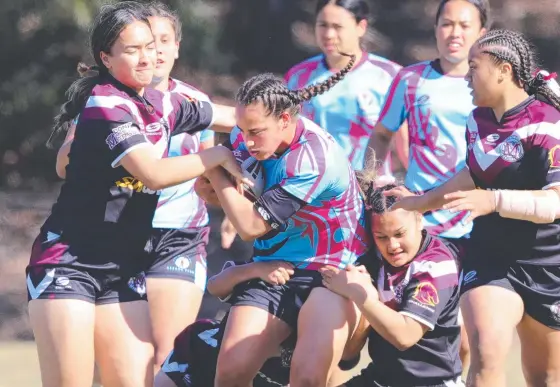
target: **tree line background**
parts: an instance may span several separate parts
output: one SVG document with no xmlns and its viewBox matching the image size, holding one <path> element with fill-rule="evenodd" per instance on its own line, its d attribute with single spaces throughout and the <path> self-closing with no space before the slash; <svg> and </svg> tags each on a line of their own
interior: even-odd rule
<svg viewBox="0 0 560 387">
<path fill-rule="evenodd" d="M 107 2 L 98 0 L 0 0 L 0 148 L 0 339 L 31 339 L 26 313 L 24 268 L 27 261 L 31 242 L 56 196 L 59 184 L 54 165 L 56 152 L 44 147 L 51 130 L 52 121 L 64 99 L 64 92 L 77 76 L 76 66 L 79 61 L 92 63 L 87 44 L 88 28 L 93 17 L 101 5 Z M 318 52 L 314 40 L 313 29 L 315 0 L 163 0 L 179 12 L 183 23 L 183 40 L 174 75 L 200 88 L 218 101 L 229 101 L 242 81 L 256 72 L 269 71 L 282 74 L 296 63 Z M 434 20 L 439 0 L 372 0 L 373 20 L 366 44 L 369 50 L 405 65 L 435 57 Z M 525 32 L 538 49 L 542 65 L 551 70 L 560 70 L 560 15 L 559 0 L 490 0 L 494 27 L 505 27 Z"/>
</svg>

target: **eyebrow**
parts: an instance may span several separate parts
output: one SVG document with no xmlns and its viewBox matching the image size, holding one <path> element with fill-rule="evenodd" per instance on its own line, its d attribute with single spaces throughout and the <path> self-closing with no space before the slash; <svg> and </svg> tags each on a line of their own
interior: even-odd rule
<svg viewBox="0 0 560 387">
<path fill-rule="evenodd" d="M 142 48 L 143 46 L 147 46 L 151 44 L 155 43 L 155 40 L 153 40 L 148 43 L 144 45 L 140 44 L 132 45 L 125 45 L 124 49 L 135 48 Z"/>
<path fill-rule="evenodd" d="M 394 233 L 398 233 L 403 231 L 405 229 L 404 225 L 403 227 L 401 227 L 394 232 Z M 384 233 L 374 232 L 374 234 L 378 235 L 385 236 L 385 234 Z"/>
</svg>

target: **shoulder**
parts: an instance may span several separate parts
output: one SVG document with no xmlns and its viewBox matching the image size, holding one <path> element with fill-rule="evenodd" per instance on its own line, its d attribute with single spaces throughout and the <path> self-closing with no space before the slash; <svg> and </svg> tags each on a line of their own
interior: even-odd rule
<svg viewBox="0 0 560 387">
<path fill-rule="evenodd" d="M 457 261 L 457 254 L 456 250 L 450 247 L 450 245 L 438 237 L 427 234 L 424 246 L 423 251 L 415 257 L 411 264 L 411 275 L 417 277 L 428 277 L 435 280 L 450 278 L 454 284 L 458 284 L 458 279 L 459 269 Z"/>
<path fill-rule="evenodd" d="M 402 67 L 399 71 L 397 75 L 397 79 L 402 80 L 417 79 L 423 76 L 427 70 L 428 70 L 432 67 L 432 63 L 429 61 L 423 61 L 404 67 Z"/>
<path fill-rule="evenodd" d="M 307 59 L 292 67 L 286 74 L 285 79 L 288 80 L 295 76 L 299 76 L 300 74 L 308 72 L 313 71 L 317 69 L 322 60 L 323 56 L 322 55 L 318 55 Z"/>
<path fill-rule="evenodd" d="M 376 68 L 380 69 L 388 74 L 393 78 L 395 77 L 402 68 L 402 66 L 398 64 L 383 57 L 370 53 L 368 53 L 366 61 L 372 66 Z"/>
<path fill-rule="evenodd" d="M 127 118 L 126 116 L 132 116 L 140 121 L 140 115 L 138 107 L 133 99 L 124 91 L 120 90 L 110 83 L 106 83 L 95 86 L 81 114 L 82 119 L 102 119 L 116 121 L 120 121 Z"/>
<path fill-rule="evenodd" d="M 169 91 L 173 93 L 177 93 L 186 97 L 204 101 L 209 101 L 210 99 L 207 94 L 204 93 L 193 86 L 179 80 L 175 79 L 171 79 L 172 83 L 172 86 Z"/>
</svg>

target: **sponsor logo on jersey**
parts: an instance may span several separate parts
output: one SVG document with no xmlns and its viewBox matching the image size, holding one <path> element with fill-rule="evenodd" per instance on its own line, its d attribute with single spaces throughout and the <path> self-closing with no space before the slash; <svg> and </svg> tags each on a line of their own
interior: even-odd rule
<svg viewBox="0 0 560 387">
<path fill-rule="evenodd" d="M 113 150 L 116 146 L 130 138 L 135 135 L 141 134 L 138 129 L 134 126 L 132 122 L 129 122 L 114 128 L 113 128 L 111 133 L 105 140 L 110 150 Z"/>
<path fill-rule="evenodd" d="M 161 190 L 152 190 L 145 186 L 143 182 L 133 177 L 124 177 L 114 183 L 116 187 L 132 190 L 139 193 L 154 194 L 159 195 L 161 192 Z"/>
<path fill-rule="evenodd" d="M 500 136 L 499 134 L 495 133 L 493 134 L 489 134 L 486 138 L 486 142 L 489 143 L 494 143 L 499 140 Z"/>
<path fill-rule="evenodd" d="M 560 301 L 556 301 L 556 302 L 551 305 L 550 304 L 550 309 L 552 317 L 555 321 L 560 322 Z"/>
<path fill-rule="evenodd" d="M 430 282 L 425 281 L 418 284 L 414 292 L 413 297 L 415 300 L 424 305 L 434 307 L 439 303 L 439 296 L 437 290 L 434 285 Z"/>
</svg>

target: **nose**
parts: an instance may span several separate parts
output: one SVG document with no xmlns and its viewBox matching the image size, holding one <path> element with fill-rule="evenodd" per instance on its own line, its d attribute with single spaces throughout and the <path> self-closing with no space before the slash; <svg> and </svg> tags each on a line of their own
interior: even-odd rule
<svg viewBox="0 0 560 387">
<path fill-rule="evenodd" d="M 254 146 L 255 144 L 255 142 L 251 140 L 246 140 L 246 145 L 250 148 Z"/>
<path fill-rule="evenodd" d="M 451 34 L 451 35 L 453 38 L 460 37 L 461 35 L 462 29 L 460 25 L 459 24 L 455 24 L 452 29 Z"/>
<path fill-rule="evenodd" d="M 397 238 L 390 238 L 389 241 L 389 247 L 390 251 L 395 251 L 399 249 L 400 248 L 400 244 Z"/>
</svg>

